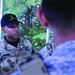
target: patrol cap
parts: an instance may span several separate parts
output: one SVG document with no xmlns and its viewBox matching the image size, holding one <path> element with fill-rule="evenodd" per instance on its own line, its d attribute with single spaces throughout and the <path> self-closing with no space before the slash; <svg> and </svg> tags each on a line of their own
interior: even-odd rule
<svg viewBox="0 0 75 75">
<path fill-rule="evenodd" d="M 6 14 L 2 17 L 1 22 L 1 27 L 8 26 L 9 27 L 16 23 L 16 22 L 23 23 L 19 21 L 18 21 L 17 17 L 13 14 Z"/>
</svg>

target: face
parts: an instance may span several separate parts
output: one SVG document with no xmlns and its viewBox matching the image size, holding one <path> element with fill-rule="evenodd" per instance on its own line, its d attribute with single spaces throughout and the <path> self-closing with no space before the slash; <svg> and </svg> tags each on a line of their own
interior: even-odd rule
<svg viewBox="0 0 75 75">
<path fill-rule="evenodd" d="M 2 30 L 3 30 L 6 35 L 6 37 L 10 38 L 11 39 L 18 39 L 20 36 L 20 28 L 19 23 L 16 23 L 10 27 L 5 26 Z"/>
</svg>

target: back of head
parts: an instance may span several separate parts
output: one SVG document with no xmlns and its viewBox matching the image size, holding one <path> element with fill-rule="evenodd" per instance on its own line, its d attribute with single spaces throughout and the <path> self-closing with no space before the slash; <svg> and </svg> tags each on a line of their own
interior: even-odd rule
<svg viewBox="0 0 75 75">
<path fill-rule="evenodd" d="M 75 1 L 73 0 L 43 0 L 41 6 L 42 4 L 42 9 L 44 14 L 52 26 L 53 27 L 59 30 L 60 32 L 60 30 L 64 31 L 67 30 L 65 31 L 70 30 L 75 32 Z"/>
</svg>

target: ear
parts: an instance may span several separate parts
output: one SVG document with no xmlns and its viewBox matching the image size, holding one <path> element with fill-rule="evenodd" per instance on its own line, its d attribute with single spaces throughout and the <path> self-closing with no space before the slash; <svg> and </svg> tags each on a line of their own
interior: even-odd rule
<svg viewBox="0 0 75 75">
<path fill-rule="evenodd" d="M 36 15 L 40 22 L 44 27 L 45 28 L 50 28 L 50 24 L 49 23 L 42 11 L 42 9 L 38 9 L 36 13 Z"/>
<path fill-rule="evenodd" d="M 6 33 L 5 28 L 2 28 L 2 30 L 5 34 Z"/>
</svg>

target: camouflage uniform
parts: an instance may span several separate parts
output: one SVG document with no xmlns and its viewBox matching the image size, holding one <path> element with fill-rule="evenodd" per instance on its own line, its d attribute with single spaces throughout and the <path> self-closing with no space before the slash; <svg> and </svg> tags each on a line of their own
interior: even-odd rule
<svg viewBox="0 0 75 75">
<path fill-rule="evenodd" d="M 69 41 L 64 43 L 57 46 L 53 52 L 52 56 L 48 57 L 46 57 L 44 61 L 48 69 L 49 75 L 75 75 L 75 40 L 71 40 L 73 41 Z"/>
<path fill-rule="evenodd" d="M 15 62 L 16 58 L 16 57 L 21 56 L 25 56 L 33 54 L 32 53 L 32 45 L 29 40 L 22 38 L 20 38 L 20 40 L 17 46 L 17 48 L 13 46 L 12 45 L 7 43 L 5 39 L 3 38 L 0 42 L 0 59 L 3 55 L 8 54 L 10 54 L 12 61 L 13 62 Z M 8 58 L 10 58 L 9 55 Z M 15 64 L 15 65 L 16 65 L 17 64 Z"/>
</svg>

